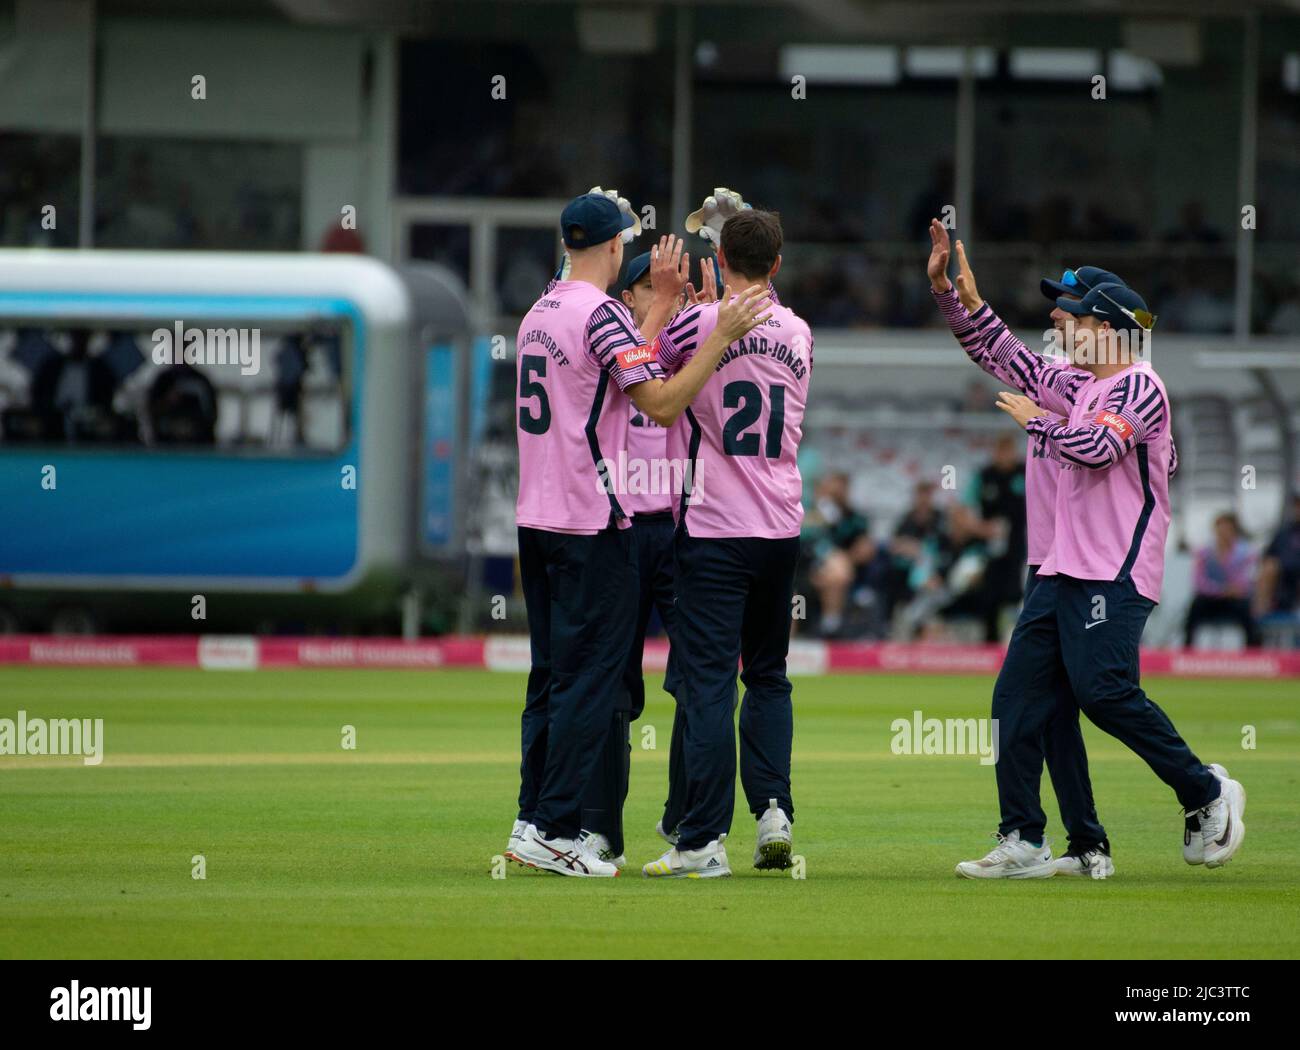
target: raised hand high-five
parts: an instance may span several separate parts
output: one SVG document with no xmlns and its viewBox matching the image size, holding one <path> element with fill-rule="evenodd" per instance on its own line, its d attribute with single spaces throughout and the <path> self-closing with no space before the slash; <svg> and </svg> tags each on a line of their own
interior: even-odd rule
<svg viewBox="0 0 1300 1050">
<path fill-rule="evenodd" d="M 683 251 L 685 242 L 679 237 L 670 234 L 661 236 L 657 245 L 652 246 L 650 272 L 653 295 L 652 304 L 639 328 L 647 342 L 653 341 L 662 328 L 680 309 L 689 275 L 690 255 Z"/>
<path fill-rule="evenodd" d="M 700 259 L 701 277 L 701 289 L 697 292 L 693 284 L 689 282 L 686 287 L 686 298 L 689 305 L 714 303 L 718 298 L 716 275 L 713 259 L 709 258 Z"/>
<path fill-rule="evenodd" d="M 671 301 L 675 309 L 679 299 L 686 288 L 690 270 L 690 254 L 683 251 L 685 242 L 680 238 L 670 234 L 661 237 L 657 245 L 652 247 L 650 271 L 652 288 L 656 298 Z"/>
<path fill-rule="evenodd" d="M 976 287 L 974 276 L 966 255 L 963 240 L 957 239 L 956 244 L 957 259 L 959 268 L 956 283 L 959 298 L 967 311 L 973 314 L 979 310 L 983 303 Z"/>
<path fill-rule="evenodd" d="M 947 275 L 947 271 L 950 255 L 950 238 L 947 228 L 937 219 L 932 219 L 929 228 L 931 239 L 931 251 L 927 265 L 927 274 L 934 289 L 940 292 L 945 292 L 951 289 L 952 285 Z"/>
</svg>

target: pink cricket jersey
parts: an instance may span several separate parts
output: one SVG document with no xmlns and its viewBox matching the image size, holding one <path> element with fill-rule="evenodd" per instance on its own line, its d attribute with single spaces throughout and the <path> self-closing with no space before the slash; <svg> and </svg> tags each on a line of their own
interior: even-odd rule
<svg viewBox="0 0 1300 1050">
<path fill-rule="evenodd" d="M 1027 433 L 1044 438 L 1060 457 L 1054 539 L 1038 575 L 1064 575 L 1087 580 L 1132 580 L 1139 593 L 1158 603 L 1163 579 L 1165 541 L 1170 520 L 1169 479 L 1176 465 L 1170 405 L 1163 383 L 1147 362 L 1140 362 L 1102 380 L 1077 370 L 1053 367 L 1019 340 L 998 320 L 985 335 L 993 359 L 1026 395 L 1049 413 L 1028 421 Z"/>
<path fill-rule="evenodd" d="M 517 336 L 517 430 L 520 462 L 517 525 L 553 531 L 594 534 L 612 523 L 627 527 L 626 512 L 608 474 L 608 467 L 626 447 L 631 407 L 625 391 L 638 383 L 664 376 L 625 305 L 583 281 L 554 281 L 524 317 Z"/>
<path fill-rule="evenodd" d="M 1060 469 L 1060 463 L 1054 448 L 1045 440 L 1031 436 L 1027 442 L 1025 469 L 1027 560 L 1029 565 L 1040 566 L 1046 558 L 1054 539 L 1056 495 Z"/>
<path fill-rule="evenodd" d="M 767 321 L 727 348 L 716 370 L 688 409 L 668 433 L 668 455 L 689 465 L 690 486 L 673 508 L 691 536 L 706 538 L 787 538 L 799 535 L 803 516 L 802 485 L 797 459 L 813 359 L 813 339 L 808 325 L 788 308 L 774 303 Z M 670 373 L 685 365 L 717 325 L 718 302 L 687 308 L 670 322 L 655 340 L 658 362 Z"/>
<path fill-rule="evenodd" d="M 626 478 L 620 499 L 626 512 L 630 514 L 646 514 L 670 511 L 675 501 L 680 473 L 672 470 L 667 454 L 667 430 L 639 411 L 629 400 L 631 409 L 626 444 L 626 469 L 619 472 Z"/>
<path fill-rule="evenodd" d="M 1056 525 L 1056 496 L 1061 464 L 1057 446 L 1041 434 L 1029 433 L 1025 466 L 1027 530 L 1027 562 L 1037 567 L 1045 561 L 1053 543 Z M 985 301 L 973 316 L 962 305 L 955 289 L 950 288 L 946 293 L 933 292 L 948 325 L 971 360 L 993 377 L 1012 386 L 1021 387 L 1017 376 L 995 359 L 991 352 L 992 340 L 1007 330 L 1006 326 Z M 1177 469 L 1177 450 L 1171 440 L 1168 473 L 1171 477 Z M 1069 368 L 1062 359 L 1040 358 L 1043 367 Z M 1069 369 L 1087 379 L 1089 374 L 1080 369 Z"/>
</svg>

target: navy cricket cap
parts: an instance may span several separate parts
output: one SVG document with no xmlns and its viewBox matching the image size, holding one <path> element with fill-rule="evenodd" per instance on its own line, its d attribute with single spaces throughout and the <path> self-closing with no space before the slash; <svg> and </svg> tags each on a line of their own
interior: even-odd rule
<svg viewBox="0 0 1300 1050">
<path fill-rule="evenodd" d="M 630 289 L 648 273 L 651 261 L 651 253 L 648 251 L 635 257 L 628 263 L 623 286 L 624 290 Z"/>
<path fill-rule="evenodd" d="M 635 220 L 621 211 L 617 203 L 602 194 L 588 194 L 573 198 L 563 210 L 560 221 L 563 243 L 570 249 L 583 249 L 606 242 L 634 225 Z"/>
<path fill-rule="evenodd" d="M 1135 291 L 1122 284 L 1099 284 L 1078 300 L 1064 297 L 1058 298 L 1056 305 L 1064 311 L 1077 316 L 1094 316 L 1101 320 L 1109 322 L 1113 329 L 1150 330 L 1155 320 L 1142 297 Z"/>
<path fill-rule="evenodd" d="M 1076 269 L 1067 269 L 1059 282 L 1045 278 L 1040 283 L 1041 290 L 1045 297 L 1054 300 L 1063 295 L 1081 297 L 1089 291 L 1102 284 L 1112 284 L 1125 285 L 1124 281 L 1112 272 L 1091 266 L 1086 266 Z"/>
</svg>

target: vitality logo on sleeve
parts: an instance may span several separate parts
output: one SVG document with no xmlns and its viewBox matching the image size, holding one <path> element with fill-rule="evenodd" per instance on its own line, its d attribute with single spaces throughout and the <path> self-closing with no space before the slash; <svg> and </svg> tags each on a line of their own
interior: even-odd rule
<svg viewBox="0 0 1300 1050">
<path fill-rule="evenodd" d="M 1126 441 L 1133 435 L 1133 428 L 1130 422 L 1118 414 L 1102 411 L 1095 417 L 1094 423 L 1113 429 L 1122 441 Z"/>
<path fill-rule="evenodd" d="M 628 369 L 653 362 L 657 358 L 653 347 L 648 345 L 643 346 L 631 347 L 621 351 L 616 356 L 621 368 Z"/>
</svg>

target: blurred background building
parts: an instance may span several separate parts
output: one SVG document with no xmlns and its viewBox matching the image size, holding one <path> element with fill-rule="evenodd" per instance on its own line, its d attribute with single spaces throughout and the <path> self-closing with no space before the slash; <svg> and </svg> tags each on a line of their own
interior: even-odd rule
<svg viewBox="0 0 1300 1050">
<path fill-rule="evenodd" d="M 933 307 L 925 278 L 926 222 L 950 205 L 986 296 L 1032 347 L 1050 324 L 1037 281 L 1073 265 L 1105 265 L 1142 292 L 1160 317 L 1153 355 L 1173 394 L 1180 458 L 1166 595 L 1147 640 L 1218 646 L 1294 644 L 1300 587 L 1300 464 L 1300 3 L 1107 2 L 798 0 L 767 3 L 322 0 L 0 0 L 0 243 L 10 287 L 0 287 L 0 630 L 195 629 L 187 605 L 196 587 L 253 599 L 220 603 L 209 626 L 229 630 L 405 633 L 492 630 L 491 595 L 515 600 L 513 332 L 558 262 L 557 214 L 565 199 L 594 185 L 615 186 L 667 233 L 717 185 L 781 213 L 787 237 L 779 294 L 812 323 L 818 341 L 804 455 L 809 635 L 981 640 L 1005 633 L 1017 604 L 1019 436 L 991 405 L 996 387 L 961 356 Z M 176 486 L 222 462 L 210 485 L 272 471 L 287 500 L 367 456 L 342 548 L 316 563 L 260 567 L 69 556 L 94 544 L 46 506 L 35 533 L 31 471 L 47 463 L 79 464 L 109 479 L 136 456 L 137 474 L 96 498 L 168 503 L 157 479 L 185 458 Z M 259 253 L 294 271 L 278 253 L 366 254 L 402 276 L 412 333 L 403 351 L 361 353 L 365 312 L 315 305 L 263 317 L 231 292 L 202 306 L 211 322 L 257 324 L 266 366 L 255 377 L 205 365 L 156 366 L 149 333 L 179 318 L 141 269 L 141 300 L 122 306 L 123 287 L 86 270 L 87 289 L 30 276 L 40 248 L 150 251 Z M 411 393 L 397 428 L 372 437 L 366 377 Z M 400 519 L 388 540 L 372 542 L 365 517 Z M 296 543 L 268 527 L 245 543 Z M 197 530 L 230 526 L 218 516 L 194 521 Z"/>
</svg>

